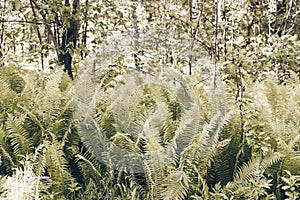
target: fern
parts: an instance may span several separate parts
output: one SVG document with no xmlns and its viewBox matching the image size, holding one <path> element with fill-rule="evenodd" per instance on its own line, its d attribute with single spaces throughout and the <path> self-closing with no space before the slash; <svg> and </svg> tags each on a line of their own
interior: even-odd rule
<svg viewBox="0 0 300 200">
<path fill-rule="evenodd" d="M 2 158 L 3 163 L 1 164 L 4 165 L 6 167 L 12 166 L 14 167 L 16 163 L 15 162 L 15 158 L 12 154 L 12 150 L 9 144 L 9 140 L 7 134 L 7 133 L 4 129 L 2 125 L 0 128 L 0 147 Z M 5 169 L 4 171 L 6 171 Z"/>
<path fill-rule="evenodd" d="M 160 60 L 150 59 L 152 52 L 155 56 L 158 51 L 137 52 L 137 58 L 146 58 L 141 64 L 141 70 L 130 66 L 132 61 L 132 55 L 117 55 L 111 59 L 103 58 L 101 52 L 123 53 L 113 47 L 104 46 L 96 54 L 85 61 L 83 73 L 74 87 L 74 103 L 75 113 L 74 117 L 82 140 L 91 153 L 110 168 L 130 173 L 144 173 L 149 190 L 147 198 L 152 199 L 182 199 L 187 196 L 189 187 L 187 178 L 191 173 L 186 168 L 189 164 L 198 172 L 197 176 L 198 182 L 203 182 L 200 177 L 205 172 L 197 169 L 200 165 L 205 166 L 211 158 L 216 147 L 220 131 L 224 124 L 225 107 L 223 89 L 219 80 L 214 80 L 210 89 L 214 90 L 209 104 L 204 97 L 202 101 L 208 104 L 207 108 L 203 105 L 202 110 L 208 109 L 212 111 L 201 115 L 199 98 L 177 70 L 183 66 L 174 65 L 172 70 L 170 66 L 153 67 L 154 63 L 161 65 Z M 121 198 L 127 199 L 132 188 L 122 182 L 118 182 L 112 191 L 118 191 Z M 203 131 L 200 127 L 204 124 L 206 115 L 209 122 Z M 186 46 L 179 51 L 186 56 L 188 50 Z M 117 67 L 110 67 L 103 69 L 110 64 L 117 64 Z M 182 174 L 177 181 L 175 174 Z M 207 71 L 213 72 L 212 65 Z M 197 147 L 197 151 L 193 152 L 192 147 Z M 211 73 L 210 75 L 216 78 L 216 73 Z M 178 58 L 185 62 L 186 58 Z M 94 70 L 87 67 L 92 65 Z M 180 42 L 185 42 L 179 37 Z M 178 43 L 179 47 L 183 43 Z M 190 163 L 189 158 L 193 159 Z"/>
<path fill-rule="evenodd" d="M 165 189 L 164 188 L 163 195 L 163 199 L 170 200 L 177 200 L 184 199 L 187 193 L 189 186 L 189 180 L 185 173 L 182 171 L 174 171 L 170 173 L 166 178 L 163 185 Z"/>
<path fill-rule="evenodd" d="M 283 158 L 283 154 L 274 152 L 269 154 L 263 158 L 259 157 L 255 157 L 251 159 L 248 163 L 244 164 L 237 174 L 235 174 L 233 181 L 228 183 L 226 186 L 226 190 L 232 191 L 236 190 L 241 184 L 248 184 L 251 180 L 255 179 L 260 178 L 266 169 L 267 169 Z"/>
<path fill-rule="evenodd" d="M 165 179 L 167 176 L 169 170 L 175 168 L 171 165 L 174 164 L 174 157 L 167 152 L 165 152 L 162 148 L 154 151 L 155 150 L 147 152 L 146 152 L 144 157 L 145 169 L 144 167 L 147 182 L 149 186 L 149 191 L 151 199 L 159 199 L 163 197 L 163 186 Z"/>
<path fill-rule="evenodd" d="M 72 184 L 76 182 L 74 178 L 72 176 L 68 168 L 68 163 L 64 155 L 63 151 L 58 143 L 54 141 L 51 145 L 47 145 L 46 153 L 46 157 L 47 171 L 49 174 L 50 178 L 52 181 L 51 188 L 52 190 L 57 192 L 57 197 L 63 196 L 63 195 L 67 196 L 68 192 L 67 194 L 68 189 L 72 186 Z"/>
<path fill-rule="evenodd" d="M 24 169 L 20 168 L 16 168 L 14 173 L 11 177 L 9 176 L 5 177 L 2 184 L 0 186 L 3 191 L 1 191 L 1 198 L 6 199 L 40 199 L 41 194 L 39 194 L 43 191 L 45 191 L 45 187 L 40 183 L 40 178 L 33 173 L 31 162 L 26 159 L 23 164 Z"/>
<path fill-rule="evenodd" d="M 33 150 L 33 145 L 29 136 L 28 132 L 24 129 L 23 124 L 26 116 L 22 115 L 18 118 L 13 118 L 10 114 L 6 123 L 7 129 L 9 135 L 8 136 L 9 139 L 15 155 L 25 155 L 32 152 Z"/>
<path fill-rule="evenodd" d="M 80 154 L 75 155 L 76 162 L 78 163 L 80 167 L 82 172 L 84 175 L 86 179 L 93 178 L 96 180 L 97 180 L 96 176 L 97 177 L 101 178 L 100 167 L 96 158 L 91 155 L 87 152 L 82 155 Z M 92 170 L 92 171 L 90 170 L 91 168 Z"/>
<path fill-rule="evenodd" d="M 44 144 L 40 144 L 35 150 L 34 154 L 32 156 L 31 160 L 33 167 L 33 171 L 35 174 L 35 175 L 39 177 L 44 175 L 46 170 L 47 165 L 46 158 L 46 153 L 45 153 L 47 146 L 47 142 Z"/>
</svg>

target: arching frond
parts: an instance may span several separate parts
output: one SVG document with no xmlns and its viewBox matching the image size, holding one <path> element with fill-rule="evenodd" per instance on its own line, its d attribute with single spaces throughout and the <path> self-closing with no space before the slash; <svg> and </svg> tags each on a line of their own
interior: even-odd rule
<svg viewBox="0 0 300 200">
<path fill-rule="evenodd" d="M 37 147 L 36 148 L 34 154 L 32 156 L 31 160 L 33 167 L 33 172 L 36 174 L 34 175 L 40 176 L 44 175 L 44 174 L 46 170 L 47 165 L 46 158 L 46 153 L 47 145 L 49 145 L 49 143 L 45 142 L 45 144 L 41 144 Z"/>
<path fill-rule="evenodd" d="M 264 157 L 264 158 L 258 156 L 253 158 L 247 163 L 243 165 L 237 174 L 235 174 L 233 181 L 228 183 L 226 186 L 226 189 L 231 190 L 231 191 L 237 189 L 241 184 L 248 183 L 253 179 L 255 179 L 260 178 L 264 171 L 283 158 L 283 154 L 275 152 L 273 153 L 271 152 L 265 156 Z"/>
<path fill-rule="evenodd" d="M 163 184 L 164 188 L 165 188 L 163 192 L 163 199 L 170 200 L 180 200 L 185 199 L 189 186 L 189 180 L 185 173 L 182 171 L 173 171 L 167 176 Z"/>
<path fill-rule="evenodd" d="M 9 115 L 9 116 L 6 123 L 7 130 L 9 135 L 8 136 L 9 139 L 12 147 L 13 147 L 14 153 L 16 155 L 25 155 L 28 153 L 32 152 L 33 148 L 32 143 L 30 137 L 28 133 L 24 128 L 23 125 L 25 118 L 25 117 L 23 114 L 22 116 L 13 118 L 13 116 Z"/>
<path fill-rule="evenodd" d="M 75 155 L 75 159 L 79 166 L 86 179 L 91 178 L 98 179 L 93 175 L 96 175 L 99 179 L 101 176 L 99 164 L 95 157 L 94 157 L 87 152 L 86 153 L 80 154 Z M 92 170 L 92 171 L 90 170 L 91 168 Z"/>
<path fill-rule="evenodd" d="M 12 154 L 12 150 L 9 144 L 9 140 L 7 132 L 4 130 L 3 126 L 0 126 L 0 150 L 2 157 L 1 155 L 2 165 L 6 166 L 4 167 L 14 166 L 15 164 L 15 158 L 10 154 Z M 8 164 L 7 162 L 8 160 Z"/>
<path fill-rule="evenodd" d="M 71 174 L 68 168 L 68 163 L 66 159 L 63 151 L 58 143 L 59 142 L 54 141 L 50 144 L 45 145 L 47 148 L 45 154 L 46 152 L 46 157 L 47 171 L 49 174 L 50 178 L 52 182 L 51 188 L 56 191 L 60 191 L 59 192 L 57 197 L 64 194 L 72 184 L 76 182 L 72 175 Z"/>
</svg>

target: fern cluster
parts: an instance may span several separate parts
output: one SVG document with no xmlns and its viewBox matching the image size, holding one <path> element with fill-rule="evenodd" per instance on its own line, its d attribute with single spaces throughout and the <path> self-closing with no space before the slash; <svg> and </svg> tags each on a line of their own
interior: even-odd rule
<svg viewBox="0 0 300 200">
<path fill-rule="evenodd" d="M 222 91 L 222 84 L 219 78 L 216 79 L 217 87 L 209 86 L 212 82 L 200 76 L 206 71 L 205 67 L 189 76 L 183 76 L 189 88 L 169 89 L 167 84 L 163 86 L 150 80 L 141 87 L 136 87 L 144 75 L 119 63 L 118 66 L 110 66 L 97 76 L 97 81 L 84 82 L 86 87 L 73 98 L 81 98 L 83 108 L 78 104 L 72 104 L 73 84 L 63 72 L 57 71 L 46 74 L 4 68 L 0 69 L 1 83 L 0 105 L 1 122 L 0 126 L 1 184 L 1 197 L 9 199 L 13 190 L 18 190 L 20 198 L 37 199 L 213 199 L 297 199 L 299 195 L 299 138 L 300 98 L 299 77 L 293 76 L 283 85 L 278 84 L 270 72 L 264 80 L 247 82 L 246 94 L 240 102 L 235 101 L 235 92 L 228 81 L 225 95 Z M 93 131 L 100 129 L 102 134 L 84 136 L 77 131 Z M 88 87 L 92 87 L 96 93 L 89 93 Z M 137 73 L 134 78 L 124 74 Z M 93 107 L 85 105 L 93 101 Z M 78 118 L 79 114 L 86 118 Z M 192 98 L 186 97 L 193 93 Z M 126 98 L 117 98 L 122 95 Z M 129 96 L 124 96 L 127 91 Z"/>
<path fill-rule="evenodd" d="M 291 193 L 286 193 L 287 183 L 285 177 L 285 169 L 291 176 L 299 174 L 299 166 L 298 161 L 299 149 L 298 149 L 300 129 L 299 128 L 299 112 L 300 108 L 299 101 L 299 79 L 296 75 L 287 80 L 290 84 L 282 85 L 278 84 L 273 73 L 269 72 L 263 81 L 247 82 L 246 95 L 243 100 L 242 110 L 235 109 L 234 100 L 230 101 L 230 95 L 236 95 L 228 89 L 227 97 L 230 109 L 233 110 L 231 118 L 222 131 L 221 136 L 222 140 L 230 142 L 218 149 L 211 167 L 208 169 L 208 185 L 211 190 L 210 194 L 211 198 L 220 199 L 260 198 L 267 199 L 289 199 Z M 294 186 L 295 191 L 299 191 L 299 187 Z M 241 111 L 243 118 L 241 123 Z"/>
</svg>

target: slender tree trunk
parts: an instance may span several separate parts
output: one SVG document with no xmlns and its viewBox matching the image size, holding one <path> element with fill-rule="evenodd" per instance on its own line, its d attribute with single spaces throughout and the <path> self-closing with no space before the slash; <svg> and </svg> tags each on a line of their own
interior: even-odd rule
<svg viewBox="0 0 300 200">
<path fill-rule="evenodd" d="M 41 43 L 43 43 L 42 38 L 40 31 L 39 26 L 35 24 L 35 26 L 38 36 L 39 42 L 42 48 L 43 44 Z M 33 14 L 35 22 L 37 19 L 37 15 L 35 10 L 34 5 L 32 0 L 30 0 L 30 4 Z M 44 70 L 44 56 L 43 49 L 41 49 L 41 58 L 42 70 Z"/>
<path fill-rule="evenodd" d="M 81 57 L 82 59 L 86 57 L 87 55 L 85 51 L 86 46 L 87 42 L 87 36 L 88 20 L 88 10 L 89 0 L 86 0 L 85 4 L 84 19 L 83 18 L 84 24 L 83 31 L 82 42 L 82 46 L 84 49 L 85 50 L 81 50 Z"/>
<path fill-rule="evenodd" d="M 62 34 L 62 42 L 61 49 L 63 53 L 62 60 L 61 60 L 64 65 L 64 71 L 66 71 L 70 77 L 72 79 L 73 79 L 72 64 L 73 56 L 71 55 L 71 51 L 72 51 L 76 48 L 78 36 L 79 22 L 77 15 L 79 11 L 80 1 L 78 0 L 74 0 L 72 6 L 72 11 L 70 19 L 70 25 L 65 25 L 67 26 L 63 33 Z M 67 7 L 71 7 L 70 2 L 69 0 L 65 0 L 65 6 Z"/>
<path fill-rule="evenodd" d="M 0 41 L 0 65 L 1 67 L 4 63 L 3 62 L 3 55 L 4 57 L 2 50 L 3 52 L 2 44 L 4 40 L 4 36 L 5 28 L 4 21 L 5 21 L 4 17 L 6 10 L 6 0 L 4 0 L 3 3 L 2 11 L 1 22 L 2 20 L 1 26 Z"/>
<path fill-rule="evenodd" d="M 189 13 L 190 21 L 193 22 L 193 0 L 190 0 L 189 3 Z M 189 75 L 193 74 L 192 73 L 192 62 L 193 56 L 191 55 L 189 55 Z M 193 28 L 191 25 L 191 28 L 190 33 L 193 38 Z"/>
<path fill-rule="evenodd" d="M 133 55 L 136 69 L 139 70 L 140 70 L 140 64 L 139 59 L 137 55 L 138 48 L 139 44 L 138 45 L 139 34 L 138 25 L 136 9 L 136 5 L 135 4 L 132 8 L 132 16 L 131 14 L 133 26 L 134 32 L 134 47 L 135 51 Z"/>
</svg>

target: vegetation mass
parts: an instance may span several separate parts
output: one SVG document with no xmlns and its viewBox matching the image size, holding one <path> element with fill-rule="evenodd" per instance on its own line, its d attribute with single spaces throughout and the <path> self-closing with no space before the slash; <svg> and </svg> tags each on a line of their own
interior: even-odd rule
<svg viewBox="0 0 300 200">
<path fill-rule="evenodd" d="M 168 199 L 172 200 L 189 199 L 200 200 L 205 199 L 282 199 L 295 200 L 300 198 L 300 30 L 300 2 L 295 0 L 232 0 L 217 1 L 181 0 L 159 1 L 155 0 L 133 1 L 53 0 L 49 1 L 25 0 L 1 0 L 0 5 L 0 153 L 0 199 L 108 199 Z M 115 64 L 105 66 L 93 87 L 97 92 L 93 120 L 115 147 L 143 155 L 143 173 L 134 173 L 122 164 L 118 170 L 108 162 L 102 163 L 92 150 L 95 144 L 86 143 L 74 115 L 74 95 L 76 84 L 86 68 L 93 69 L 93 65 L 83 65 L 91 59 L 97 58 L 97 49 L 114 33 L 130 31 L 140 34 L 140 30 L 164 30 L 189 35 L 194 44 L 203 48 L 203 63 L 193 64 L 192 57 L 186 58 L 174 53 L 176 49 L 147 49 L 130 54 L 113 57 Z M 125 79 L 120 81 L 119 77 L 131 73 L 144 74 L 143 69 L 154 70 L 157 65 L 167 67 L 178 72 L 185 80 L 194 97 L 181 102 L 186 93 L 182 90 L 175 94 L 168 88 L 152 84 L 136 89 L 128 99 L 129 117 L 113 114 L 116 109 L 120 114 L 125 106 L 111 95 L 111 91 L 119 89 L 121 95 L 133 86 Z M 116 126 L 120 122 L 132 123 L 131 129 L 124 126 Z M 115 159 L 106 152 L 102 152 L 103 159 Z M 172 142 L 177 140 L 185 144 L 184 148 Z M 116 85 L 125 81 L 123 91 Z M 120 103 L 112 108 L 111 102 Z M 36 70 L 28 70 L 31 66 L 36 66 Z M 143 131 L 144 137 L 138 136 Z"/>
</svg>

